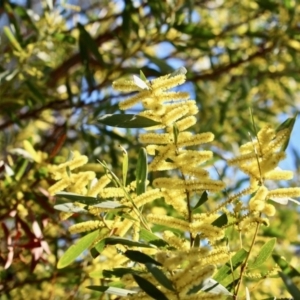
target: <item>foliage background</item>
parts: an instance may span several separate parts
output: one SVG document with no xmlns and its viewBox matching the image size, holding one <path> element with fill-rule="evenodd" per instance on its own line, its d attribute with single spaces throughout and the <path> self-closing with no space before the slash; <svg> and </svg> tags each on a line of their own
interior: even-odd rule
<svg viewBox="0 0 300 300">
<path fill-rule="evenodd" d="M 56 265 L 59 255 L 77 238 L 67 233 L 67 227 L 82 217 L 76 216 L 62 223 L 53 208 L 54 200 L 47 192 L 47 187 L 53 183 L 47 171 L 47 164 L 65 161 L 71 150 L 78 150 L 89 157 L 89 161 L 95 164 L 97 159 L 108 161 L 117 175 L 120 168 L 121 151 L 118 147 L 119 143 L 128 150 L 131 164 L 135 165 L 137 141 L 136 131 L 124 131 L 112 129 L 96 122 L 98 116 L 111 113 L 119 113 L 117 105 L 120 96 L 111 89 L 111 82 L 121 77 L 138 74 L 140 69 L 149 78 L 172 72 L 176 67 L 184 66 L 188 71 L 188 81 L 185 88 L 190 91 L 200 107 L 199 123 L 192 129 L 196 132 L 211 131 L 215 134 L 214 150 L 219 157 L 227 158 L 230 152 L 235 152 L 238 145 L 249 140 L 248 132 L 254 134 L 249 110 L 251 106 L 257 128 L 266 123 L 277 124 L 281 116 L 292 116 L 299 111 L 300 36 L 299 32 L 300 8 L 296 1 L 247 0 L 209 1 L 118 1 L 5 1 L 1 1 L 0 88 L 0 168 L 1 270 L 0 293 L 14 299 L 22 299 L 34 291 L 36 299 L 86 299 L 97 297 L 83 287 L 92 281 L 86 274 L 95 267 L 91 261 L 80 261 L 63 270 L 57 270 Z M 296 211 L 287 207 L 281 209 L 274 221 L 274 229 L 282 245 L 282 252 L 289 241 L 299 246 L 299 218 Z M 219 176 L 225 180 L 232 179 L 229 192 L 239 189 L 243 184 L 243 178 L 222 164 L 218 165 Z M 299 145 L 289 151 L 293 153 L 291 164 L 296 173 L 291 186 L 299 185 Z M 28 140 L 34 149 L 24 145 L 24 140 Z M 290 256 L 292 263 L 298 259 Z"/>
</svg>

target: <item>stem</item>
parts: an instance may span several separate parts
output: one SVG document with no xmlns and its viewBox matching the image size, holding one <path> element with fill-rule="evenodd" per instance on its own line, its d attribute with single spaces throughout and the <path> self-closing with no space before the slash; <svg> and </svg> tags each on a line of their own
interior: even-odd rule
<svg viewBox="0 0 300 300">
<path fill-rule="evenodd" d="M 243 274 L 245 273 L 247 266 L 248 261 L 250 257 L 251 252 L 254 246 L 260 224 L 261 223 L 257 223 L 256 226 L 255 232 L 251 243 L 249 251 L 244 263 L 241 266 L 241 270 L 240 274 L 236 288 L 235 292 L 234 293 L 234 299 L 237 299 L 238 293 L 241 285 Z"/>
</svg>

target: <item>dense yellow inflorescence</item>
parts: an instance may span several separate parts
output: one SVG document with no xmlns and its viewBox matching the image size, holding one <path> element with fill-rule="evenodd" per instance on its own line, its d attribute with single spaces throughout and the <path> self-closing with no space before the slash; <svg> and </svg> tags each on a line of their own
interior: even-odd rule
<svg viewBox="0 0 300 300">
<path fill-rule="evenodd" d="M 72 234 L 99 229 L 101 231 L 100 240 L 108 236 L 128 237 L 133 241 L 140 241 L 140 229 L 151 230 L 151 224 L 169 228 L 161 236 L 174 250 L 157 248 L 137 250 L 155 255 L 157 262 L 161 263 L 161 269 L 170 281 L 174 290 L 166 289 L 163 285 L 158 285 L 154 277 L 149 273 L 144 272 L 141 276 L 153 284 L 169 299 L 222 299 L 223 295 L 197 290 L 194 294 L 189 292 L 215 273 L 216 266 L 227 263 L 233 255 L 224 243 L 225 229 L 231 226 L 238 231 L 246 234 L 256 227 L 269 225 L 271 217 L 276 213 L 275 205 L 268 203 L 268 199 L 280 199 L 300 196 L 300 188 L 284 188 L 269 190 L 265 180 L 287 180 L 293 177 L 292 172 L 279 169 L 277 164 L 286 156 L 281 149 L 289 134 L 287 129 L 277 132 L 269 126 L 262 128 L 257 134 L 257 139 L 241 146 L 239 155 L 229 160 L 228 164 L 237 167 L 249 176 L 250 185 L 237 194 L 228 196 L 224 201 L 205 213 L 193 213 L 193 199 L 207 192 L 216 193 L 224 189 L 226 185 L 221 181 L 210 178 L 209 172 L 201 166 L 213 157 L 212 151 L 199 149 L 201 145 L 213 142 L 214 136 L 212 132 L 194 133 L 186 131 L 196 123 L 197 106 L 195 101 L 190 99 L 187 92 L 169 90 L 184 83 L 186 79 L 183 73 L 163 76 L 150 81 L 135 78 L 131 80 L 121 79 L 113 83 L 114 89 L 124 92 L 138 92 L 120 103 L 120 109 L 126 110 L 138 104 L 143 106 L 143 110 L 138 114 L 160 123 L 155 126 L 146 128 L 147 132 L 139 134 L 139 141 L 144 144 L 148 155 L 153 157 L 148 166 L 148 170 L 156 173 L 152 183 L 147 182 L 147 188 L 144 193 L 137 195 L 135 181 L 124 186 L 109 172 L 98 179 L 95 172 L 82 168 L 88 161 L 87 157 L 75 152 L 70 160 L 57 166 L 49 167 L 56 182 L 48 191 L 52 194 L 64 190 L 86 196 L 107 200 L 117 200 L 122 206 L 121 210 L 126 217 L 117 214 L 106 221 L 105 216 L 109 209 L 81 204 L 97 220 L 90 220 L 72 225 L 69 229 Z M 127 250 L 120 246 L 113 257 L 103 250 L 103 261 L 98 263 L 98 268 L 103 269 L 119 267 L 129 262 L 121 252 Z M 159 199 L 173 208 L 174 215 L 152 213 L 143 207 Z M 122 279 L 125 286 L 130 289 L 137 286 L 134 277 L 126 273 Z M 139 291 L 124 298 L 127 299 L 153 299 L 143 291 Z M 220 214 L 227 215 L 231 221 L 224 225 L 216 225 Z M 240 200 L 244 195 L 251 195 L 248 202 Z M 207 247 L 201 247 L 201 241 L 206 241 Z M 233 205 L 232 212 L 228 208 L 229 204 Z M 161 171 L 165 172 L 163 176 L 157 176 Z M 175 235 L 171 229 L 181 233 Z M 78 171 L 79 167 L 85 171 Z"/>
</svg>

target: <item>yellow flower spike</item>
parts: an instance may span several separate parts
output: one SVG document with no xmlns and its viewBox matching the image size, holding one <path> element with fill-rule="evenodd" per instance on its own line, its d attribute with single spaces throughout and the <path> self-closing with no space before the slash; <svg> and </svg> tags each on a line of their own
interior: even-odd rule
<svg viewBox="0 0 300 300">
<path fill-rule="evenodd" d="M 188 92 L 174 92 L 170 91 L 168 92 L 164 92 L 160 94 L 159 95 L 158 101 L 161 103 L 164 102 L 179 101 L 184 100 L 188 100 L 189 96 L 190 96 Z"/>
<path fill-rule="evenodd" d="M 176 122 L 179 132 L 182 131 L 183 131 L 189 128 L 195 124 L 197 123 L 197 121 L 196 117 L 192 116 L 190 116 L 183 118 L 183 119 Z"/>
<path fill-rule="evenodd" d="M 147 217 L 148 221 L 153 223 L 167 226 L 172 228 L 181 230 L 182 231 L 188 231 L 189 229 L 189 224 L 187 221 L 180 219 L 168 216 L 162 216 L 151 214 L 147 215 Z"/>
<path fill-rule="evenodd" d="M 257 137 L 258 140 L 261 145 L 266 145 L 270 143 L 276 136 L 276 132 L 275 131 L 271 126 L 272 125 L 267 125 L 264 127 L 258 132 Z"/>
<path fill-rule="evenodd" d="M 196 286 L 202 282 L 203 282 L 203 280 L 212 276 L 214 272 L 215 268 L 214 266 L 210 265 L 211 266 L 206 266 L 200 269 L 194 269 L 190 268 L 188 269 L 184 272 L 184 276 L 180 276 L 180 277 L 175 283 L 176 289 L 180 291 L 180 295 L 183 296 L 193 287 Z"/>
<path fill-rule="evenodd" d="M 186 78 L 185 75 L 181 74 L 180 75 L 169 77 L 169 75 L 157 78 L 153 80 L 152 79 L 151 86 L 153 90 L 159 89 L 162 90 L 167 90 L 182 84 L 184 83 Z"/>
<path fill-rule="evenodd" d="M 161 116 L 156 114 L 154 111 L 150 110 L 146 110 L 139 113 L 137 114 L 139 115 L 148 118 L 161 123 Z M 166 127 L 162 124 L 160 125 L 153 126 L 145 128 L 143 129 L 147 130 L 155 130 L 156 128 L 160 129 Z"/>
<path fill-rule="evenodd" d="M 288 180 L 292 179 L 294 174 L 293 173 L 292 171 L 280 170 L 279 168 L 275 168 L 275 169 L 270 171 L 263 175 L 265 179 L 274 180 Z"/>
<path fill-rule="evenodd" d="M 41 155 L 38 155 L 38 154 L 29 141 L 25 140 L 24 139 L 23 144 L 24 148 L 32 157 L 35 162 L 40 163 L 41 163 Z"/>
<path fill-rule="evenodd" d="M 224 230 L 213 225 L 201 222 L 195 222 L 190 224 L 190 231 L 195 235 L 200 232 L 205 237 L 211 240 L 216 240 L 220 239 L 224 237 Z"/>
<path fill-rule="evenodd" d="M 69 232 L 73 234 L 75 233 L 79 233 L 89 231 L 95 230 L 95 229 L 103 227 L 104 225 L 102 221 L 85 221 L 87 222 L 83 222 L 75 224 L 69 227 Z"/>
<path fill-rule="evenodd" d="M 185 138 L 179 134 L 178 143 L 178 147 L 182 147 L 193 146 L 208 143 L 214 140 L 214 135 L 210 132 L 205 132 L 207 133 L 202 133 L 190 136 L 191 137 Z"/>
<path fill-rule="evenodd" d="M 273 198 L 285 198 L 300 197 L 300 188 L 298 187 L 294 187 L 296 188 L 289 187 L 291 188 L 281 188 L 272 190 L 268 192 L 268 198 L 272 199 Z"/>
<path fill-rule="evenodd" d="M 213 155 L 212 151 L 200 151 L 186 150 L 182 153 L 181 153 L 176 157 L 172 158 L 172 159 L 177 161 L 175 162 L 179 165 L 191 167 L 192 166 L 196 166 L 212 158 L 214 156 Z"/>
<path fill-rule="evenodd" d="M 249 202 L 249 209 L 252 211 L 256 211 L 260 212 L 264 209 L 266 204 L 265 201 L 258 200 L 254 200 L 254 201 Z"/>
<path fill-rule="evenodd" d="M 88 162 L 88 160 L 87 156 L 83 155 L 82 156 L 76 157 L 76 156 L 71 160 L 61 164 L 56 167 L 56 170 L 64 172 L 64 171 L 68 166 L 70 170 L 72 170 L 82 166 Z"/>
<path fill-rule="evenodd" d="M 103 189 L 104 188 L 111 182 L 111 179 L 106 175 L 104 175 L 98 180 L 96 184 L 93 185 L 89 191 L 88 190 L 87 196 L 97 196 Z"/>
<path fill-rule="evenodd" d="M 167 126 L 171 126 L 174 122 L 183 117 L 189 112 L 189 110 L 186 106 L 182 106 L 184 107 L 181 107 L 174 109 L 167 113 L 162 117 L 162 123 Z"/>
<path fill-rule="evenodd" d="M 245 153 L 247 154 L 243 154 L 231 159 L 227 160 L 228 165 L 236 165 L 238 166 L 243 163 L 256 159 L 256 153 Z"/>
<path fill-rule="evenodd" d="M 163 197 L 163 193 L 158 189 L 154 189 L 152 190 L 146 191 L 146 192 L 138 196 L 136 196 L 133 200 L 135 204 L 138 208 L 146 204 L 147 203 L 151 202 L 162 197 Z"/>
<path fill-rule="evenodd" d="M 115 81 L 112 83 L 112 86 L 115 90 L 123 92 L 130 92 L 141 91 L 141 88 L 137 86 L 135 82 L 132 80 L 124 79 L 120 79 Z"/>
<path fill-rule="evenodd" d="M 140 142 L 142 143 L 151 144 L 155 144 L 157 145 L 174 143 L 174 139 L 173 134 L 167 133 L 160 134 L 158 133 L 143 133 L 145 134 L 140 134 L 139 139 Z"/>
<path fill-rule="evenodd" d="M 49 187 L 48 191 L 50 195 L 54 195 L 58 192 L 62 191 L 69 186 L 70 182 L 70 179 L 68 178 L 64 178 L 60 180 L 50 187 Z"/>
<path fill-rule="evenodd" d="M 192 191 L 200 191 L 204 190 L 213 191 L 218 191 L 222 190 L 225 186 L 225 185 L 222 181 L 218 181 L 210 179 L 192 180 L 185 180 L 174 178 L 158 178 L 153 181 L 153 186 L 157 187 L 158 188 L 169 188 L 171 185 L 173 189 L 178 189 Z"/>
<path fill-rule="evenodd" d="M 188 241 L 180 238 L 174 235 L 174 233 L 170 231 L 165 231 L 163 234 L 163 239 L 170 245 L 174 247 L 179 250 L 188 250 L 190 247 L 190 245 Z"/>
<path fill-rule="evenodd" d="M 265 156 L 264 156 L 262 161 L 260 163 L 259 167 L 260 171 L 262 174 L 263 175 L 268 172 L 275 169 L 278 165 L 278 163 L 286 157 L 286 154 L 283 152 L 280 152 L 276 153 L 272 153 L 271 155 Z"/>
<path fill-rule="evenodd" d="M 181 191 L 176 189 L 162 189 L 164 199 L 166 203 L 170 205 L 180 214 L 185 217 L 188 215 L 187 207 L 186 202 L 186 195 L 185 191 Z"/>
<path fill-rule="evenodd" d="M 144 99 L 150 96 L 151 96 L 151 91 L 143 91 L 127 99 L 120 102 L 119 104 L 119 108 L 122 110 L 126 110 L 132 107 L 143 100 Z"/>
<path fill-rule="evenodd" d="M 125 195 L 124 190 L 122 188 L 118 188 L 111 187 L 107 188 L 104 188 L 99 194 L 101 198 L 115 198 L 124 197 Z"/>
<path fill-rule="evenodd" d="M 263 210 L 262 209 L 262 214 L 263 212 L 266 216 L 271 217 L 275 215 L 276 213 L 276 211 L 275 207 L 271 204 L 266 204 Z"/>
</svg>

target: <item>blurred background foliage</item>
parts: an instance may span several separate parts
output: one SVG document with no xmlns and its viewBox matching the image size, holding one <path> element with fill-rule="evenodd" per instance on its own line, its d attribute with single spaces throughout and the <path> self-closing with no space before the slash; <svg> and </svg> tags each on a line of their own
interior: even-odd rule
<svg viewBox="0 0 300 300">
<path fill-rule="evenodd" d="M 118 175 L 122 154 L 118 147 L 119 143 L 128 150 L 134 169 L 138 144 L 136 131 L 112 129 L 96 122 L 98 116 L 111 113 L 120 113 L 117 106 L 120 96 L 111 89 L 112 82 L 120 77 L 138 74 L 141 69 L 148 79 L 169 73 L 183 65 L 188 71 L 188 81 L 184 87 L 197 102 L 200 108 L 198 124 L 192 129 L 196 132 L 212 131 L 216 136 L 214 145 L 221 156 L 225 153 L 235 151 L 238 145 L 249 140 L 249 132 L 254 133 L 249 107 L 251 107 L 257 128 L 266 123 L 277 124 L 280 116 L 294 116 L 300 110 L 300 7 L 295 0 L 252 0 L 184 1 L 180 0 L 150 1 L 137 0 L 65 1 L 46 0 L 36 1 L 4 1 L 0 1 L 0 22 L 1 32 L 0 54 L 0 168 L 1 274 L 0 293 L 8 299 L 25 299 L 29 292 L 36 299 L 91 299 L 96 296 L 84 288 L 88 279 L 86 270 L 94 270 L 93 262 L 80 261 L 63 270 L 56 270 L 55 266 L 61 251 L 69 246 L 73 239 L 66 229 L 79 215 L 62 224 L 53 208 L 54 199 L 48 194 L 47 189 L 53 182 L 47 172 L 47 164 L 65 161 L 72 150 L 78 150 L 89 157 L 90 163 L 96 163 L 97 159 L 106 160 Z M 285 241 L 299 245 L 297 212 L 288 209 L 277 216 L 276 227 L 285 222 L 285 230 L 265 234 L 282 238 L 285 232 L 292 232 Z M 299 170 L 299 149 L 294 149 L 294 169 Z M 232 190 L 243 184 L 239 177 Z M 220 172 L 221 178 L 226 178 L 227 168 Z M 288 214 L 295 222 L 286 222 Z M 297 174 L 294 186 L 300 180 Z"/>
</svg>

